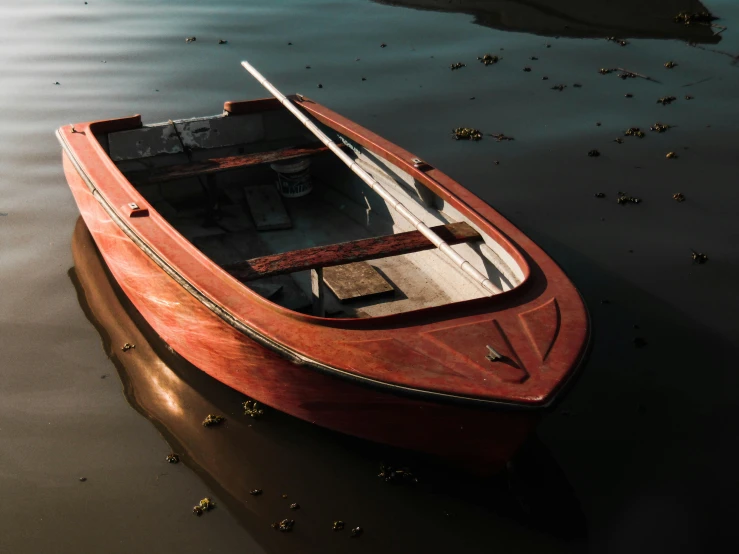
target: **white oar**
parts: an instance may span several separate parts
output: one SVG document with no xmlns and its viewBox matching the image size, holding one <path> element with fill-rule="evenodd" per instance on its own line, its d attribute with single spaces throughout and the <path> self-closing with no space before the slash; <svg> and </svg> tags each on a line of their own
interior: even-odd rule
<svg viewBox="0 0 739 554">
<path fill-rule="evenodd" d="M 475 280 L 492 295 L 502 292 L 498 287 L 455 251 L 449 245 L 413 214 L 397 199 L 343 151 L 287 98 L 250 64 L 246 61 L 242 61 L 242 66 L 249 72 L 317 137 L 331 150 L 354 172 L 400 214 L 411 223 L 442 252 Z"/>
</svg>

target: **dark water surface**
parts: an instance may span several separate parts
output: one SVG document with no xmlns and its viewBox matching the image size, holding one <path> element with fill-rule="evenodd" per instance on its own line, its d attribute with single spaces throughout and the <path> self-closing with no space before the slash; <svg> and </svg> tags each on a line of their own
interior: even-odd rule
<svg viewBox="0 0 739 554">
<path fill-rule="evenodd" d="M 738 375 L 739 284 L 739 62 L 739 4 L 731 0 L 669 0 L 608 2 L 604 0 L 457 1 L 409 0 L 393 6 L 365 1 L 141 0 L 26 0 L 0 6 L 0 552 L 381 552 L 702 552 L 736 534 L 739 486 L 733 453 L 739 449 Z M 146 122 L 220 112 L 223 101 L 266 96 L 237 62 L 247 58 L 283 91 L 306 94 L 426 159 L 488 201 L 546 249 L 569 274 L 589 303 L 595 331 L 594 350 L 581 378 L 561 406 L 540 426 L 538 460 L 519 487 L 536 510 L 549 510 L 556 522 L 581 520 L 572 498 L 581 505 L 585 526 L 572 525 L 575 537 L 560 535 L 521 513 L 502 482 L 482 483 L 418 462 L 419 487 L 392 487 L 376 478 L 379 459 L 402 455 L 338 436 L 276 413 L 253 425 L 235 412 L 222 433 L 203 434 L 201 413 L 238 406 L 238 397 L 164 351 L 106 279 L 64 179 L 53 129 L 65 123 L 142 113 Z M 727 29 L 719 35 L 671 23 L 674 13 L 712 10 Z M 515 141 L 454 142 L 448 132 L 459 125 L 515 137 Z M 329 530 L 335 518 L 367 529 L 359 541 Z M 597 74 L 600 67 L 623 67 L 660 82 Z M 197 520 L 189 507 L 210 494 L 220 506 Z M 275 533 L 268 524 L 288 516 L 297 520 L 293 534 Z M 640 127 L 648 136 L 613 142 L 627 127 Z M 639 205 L 617 205 L 618 190 L 644 199 Z M 163 459 L 171 449 L 182 451 L 184 464 L 168 465 Z M 487 68 L 475 60 L 487 52 L 503 58 Z M 657 120 L 675 126 L 662 135 L 647 131 Z M 691 264 L 691 248 L 709 255 L 706 265 Z M 120 353 L 122 342 L 136 342 L 135 357 Z M 626 47 L 602 39 L 610 34 L 629 41 Z M 655 100 L 670 94 L 678 100 L 663 107 Z M 245 492 L 257 486 L 266 492 L 257 499 Z M 285 508 L 293 500 L 304 508 L 294 514 Z M 687 196 L 682 204 L 671 199 L 677 191 Z M 453 61 L 468 65 L 450 72 Z"/>
</svg>

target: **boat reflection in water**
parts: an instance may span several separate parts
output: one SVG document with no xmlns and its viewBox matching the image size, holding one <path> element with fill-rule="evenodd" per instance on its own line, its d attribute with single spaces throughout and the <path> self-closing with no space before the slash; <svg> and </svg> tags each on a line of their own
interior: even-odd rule
<svg viewBox="0 0 739 554">
<path fill-rule="evenodd" d="M 508 492 L 510 479 L 480 480 L 454 472 L 416 454 L 402 452 L 323 429 L 271 409 L 260 420 L 243 415 L 243 395 L 217 382 L 167 348 L 132 306 L 109 273 L 82 218 L 78 219 L 73 235 L 72 248 L 75 266 L 69 273 L 77 289 L 82 309 L 101 335 L 105 349 L 118 370 L 128 402 L 156 426 L 183 462 L 199 474 L 219 503 L 226 506 L 267 551 L 345 551 L 351 528 L 360 525 L 365 531 L 356 547 L 387 552 L 408 552 L 423 549 L 473 552 L 485 549 L 494 533 L 497 547 L 507 543 L 549 548 L 581 533 L 581 515 L 565 481 L 549 456 L 539 449 L 521 464 L 525 474 L 512 473 L 518 480 L 517 492 L 531 509 L 551 526 L 544 530 L 530 514 L 525 514 Z M 410 465 L 421 482 L 415 485 L 394 486 L 377 477 L 381 459 Z M 271 523 L 286 518 L 297 521 L 289 537 L 272 529 Z M 226 416 L 224 424 L 206 430 L 201 423 L 208 413 Z M 347 528 L 342 533 L 332 532 L 332 521 L 345 520 Z M 120 347 L 128 342 L 136 348 L 123 352 Z M 256 488 L 265 491 L 257 497 L 249 494 Z M 300 503 L 300 510 L 289 510 L 292 502 Z M 512 524 L 511 517 L 521 520 Z"/>
<path fill-rule="evenodd" d="M 709 10 L 698 0 L 373 0 L 382 4 L 427 10 L 472 14 L 477 24 L 497 29 L 551 36 L 594 38 L 600 37 L 677 39 L 700 43 L 717 43 L 722 39 L 708 25 L 683 25 L 674 21 L 674 17 L 681 12 L 697 13 Z"/>
</svg>

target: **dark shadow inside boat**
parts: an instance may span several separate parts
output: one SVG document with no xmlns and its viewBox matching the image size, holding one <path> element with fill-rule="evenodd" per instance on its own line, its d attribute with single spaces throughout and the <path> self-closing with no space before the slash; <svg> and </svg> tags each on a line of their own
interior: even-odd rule
<svg viewBox="0 0 739 554">
<path fill-rule="evenodd" d="M 225 115 L 157 124 L 98 137 L 115 163 L 157 212 L 204 254 L 258 294 L 286 308 L 302 313 L 335 318 L 365 318 L 398 314 L 485 297 L 489 293 L 459 267 L 454 265 L 376 192 L 313 136 L 284 108 L 263 103 L 268 109 L 247 114 Z M 513 289 L 523 281 L 524 271 L 496 237 L 482 232 L 468 214 L 462 213 L 409 173 L 365 147 L 323 126 L 346 153 L 417 217 L 440 234 L 461 255 L 501 290 Z M 322 291 L 320 304 L 316 299 L 317 290 Z"/>
<path fill-rule="evenodd" d="M 346 537 L 339 541 L 331 530 L 331 521 L 342 519 L 350 526 L 359 525 L 368 531 L 361 541 L 372 543 L 374 549 L 392 552 L 455 550 L 464 542 L 466 552 L 488 552 L 490 533 L 495 533 L 496 542 L 540 550 L 544 544 L 551 547 L 552 535 L 570 550 L 585 534 L 583 517 L 563 474 L 541 444 L 535 441 L 525 446 L 506 474 L 483 480 L 419 454 L 380 445 L 332 432 L 270 409 L 258 420 L 244 415 L 241 406 L 244 396 L 212 379 L 175 353 L 158 337 L 126 297 L 109 272 L 80 217 L 72 241 L 75 265 L 68 273 L 77 290 L 81 306 L 102 337 L 105 350 L 117 368 L 128 402 L 153 423 L 185 464 L 197 472 L 213 492 L 217 503 L 224 504 L 268 551 L 295 551 L 297 541 L 325 552 L 344 552 Z M 295 535 L 289 545 L 269 524 L 287 517 L 297 520 Z M 208 430 L 200 424 L 207 414 L 222 414 L 227 420 L 220 426 Z M 382 465 L 397 478 L 378 477 Z M 119 346 L 127 341 L 137 346 L 124 353 Z M 407 467 L 418 481 L 403 475 L 397 471 Z M 288 505 L 298 501 L 301 510 L 290 511 Z M 256 498 L 249 491 L 258 488 L 265 492 Z M 163 465 L 166 451 L 152 454 L 162 457 Z"/>
</svg>

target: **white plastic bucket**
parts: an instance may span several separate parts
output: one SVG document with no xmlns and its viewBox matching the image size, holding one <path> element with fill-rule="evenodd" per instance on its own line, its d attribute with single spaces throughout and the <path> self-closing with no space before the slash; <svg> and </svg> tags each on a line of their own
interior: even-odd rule
<svg viewBox="0 0 739 554">
<path fill-rule="evenodd" d="M 312 181 L 309 169 L 310 165 L 310 158 L 303 158 L 295 161 L 288 161 L 272 163 L 270 166 L 277 174 L 278 179 L 276 183 L 279 193 L 284 197 L 293 198 L 305 196 L 312 191 Z"/>
</svg>

